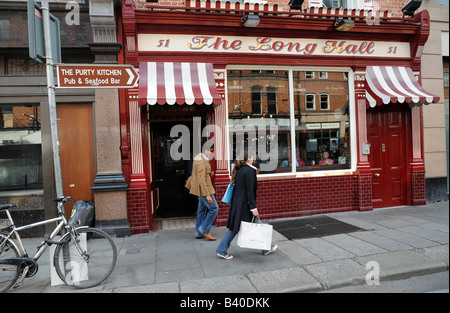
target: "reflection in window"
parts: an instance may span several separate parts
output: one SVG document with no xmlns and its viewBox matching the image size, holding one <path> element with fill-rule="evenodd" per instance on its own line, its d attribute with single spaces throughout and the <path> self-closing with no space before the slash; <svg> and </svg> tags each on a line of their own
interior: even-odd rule
<svg viewBox="0 0 450 313">
<path fill-rule="evenodd" d="M 23 189 L 42 188 L 42 167 L 41 144 L 41 132 L 40 109 L 38 105 L 0 105 L 0 190 L 12 190 Z"/>
<path fill-rule="evenodd" d="M 261 101 L 262 97 L 261 93 L 262 91 L 262 87 L 260 86 L 253 86 L 251 91 L 252 99 L 252 114 L 261 114 Z"/>
<path fill-rule="evenodd" d="M 322 94 L 324 93 L 320 94 L 320 109 L 323 110 L 329 110 L 329 95 L 327 94 Z"/>
<path fill-rule="evenodd" d="M 348 82 L 345 75 L 340 72 L 327 72 L 327 80 L 323 80 L 316 79 L 312 81 L 308 79 L 304 79 L 304 72 L 293 71 L 294 89 L 294 105 L 296 125 L 295 134 L 297 164 L 298 163 L 297 171 L 310 170 L 338 169 L 349 168 L 350 165 L 349 136 Z M 307 97 L 313 95 L 320 96 L 320 108 L 312 110 Z M 327 166 L 319 166 L 319 164 L 327 164 Z M 327 159 L 323 156 L 329 155 Z"/>
<path fill-rule="evenodd" d="M 6 71 L 8 75 L 16 75 L 20 76 L 27 75 L 45 75 L 45 64 L 40 63 L 27 57 L 7 57 Z"/>
<path fill-rule="evenodd" d="M 229 112 L 230 158 L 231 162 L 246 150 L 258 153 L 258 164 L 263 172 L 273 172 L 284 165 L 283 161 L 289 159 L 290 123 L 289 96 L 289 80 L 287 71 L 245 71 L 229 70 L 228 75 L 228 106 Z M 257 104 L 260 109 L 256 110 Z"/>
<path fill-rule="evenodd" d="M 350 124 L 348 102 L 349 95 L 347 75 L 342 72 L 330 72 L 292 71 L 292 82 L 289 78 L 289 71 L 273 70 L 268 71 L 236 70 L 229 70 L 227 75 L 228 85 L 228 120 L 230 140 L 230 163 L 245 150 L 258 152 L 258 163 L 261 169 L 261 174 L 298 171 L 333 170 L 350 168 L 350 145 L 349 128 Z M 289 91 L 293 91 L 293 103 L 290 103 Z M 295 125 L 291 125 L 291 117 L 295 121 Z M 316 97 L 318 102 L 316 107 Z"/>
<path fill-rule="evenodd" d="M 276 88 L 272 87 L 268 87 L 267 90 L 267 96 L 268 110 L 268 114 L 273 115 L 273 114 L 277 114 L 277 109 Z"/>
<path fill-rule="evenodd" d="M 315 95 L 313 94 L 307 94 L 305 95 L 306 109 L 309 110 L 315 110 Z"/>
</svg>

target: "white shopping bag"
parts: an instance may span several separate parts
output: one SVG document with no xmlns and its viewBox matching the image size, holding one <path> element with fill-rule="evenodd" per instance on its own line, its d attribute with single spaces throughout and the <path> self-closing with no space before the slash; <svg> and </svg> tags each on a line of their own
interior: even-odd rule
<svg viewBox="0 0 450 313">
<path fill-rule="evenodd" d="M 273 226 L 268 224 L 241 222 L 240 230 L 238 234 L 237 245 L 242 248 L 256 249 L 265 250 L 270 250 L 272 243 L 272 236 Z"/>
</svg>

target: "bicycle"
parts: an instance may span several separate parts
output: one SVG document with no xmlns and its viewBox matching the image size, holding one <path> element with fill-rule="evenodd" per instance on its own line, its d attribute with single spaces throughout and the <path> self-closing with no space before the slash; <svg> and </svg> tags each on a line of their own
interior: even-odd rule
<svg viewBox="0 0 450 313">
<path fill-rule="evenodd" d="M 111 237 L 102 230 L 86 226 L 70 225 L 65 218 L 64 209 L 64 204 L 73 199 L 69 197 L 61 197 L 53 200 L 57 202 L 57 217 L 23 226 L 16 227 L 9 211 L 17 205 L 13 204 L 0 205 L 0 212 L 4 211 L 7 216 L 7 225 L 3 229 L 0 223 L 0 293 L 4 292 L 12 287 L 16 288 L 21 287 L 25 278 L 33 277 L 38 271 L 38 260 L 50 245 L 56 244 L 53 259 L 53 264 L 59 277 L 66 285 L 81 289 L 97 286 L 108 278 L 115 266 L 117 258 L 117 249 Z M 30 259 L 19 235 L 19 231 L 55 222 L 58 224 L 51 234 L 41 242 L 34 257 Z M 59 239 L 54 239 L 62 230 L 66 230 Z"/>
</svg>

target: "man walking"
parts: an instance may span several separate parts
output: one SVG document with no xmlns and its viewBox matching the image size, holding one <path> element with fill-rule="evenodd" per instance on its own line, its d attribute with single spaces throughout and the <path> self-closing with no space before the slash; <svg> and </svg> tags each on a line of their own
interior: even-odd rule
<svg viewBox="0 0 450 313">
<path fill-rule="evenodd" d="M 196 223 L 196 238 L 201 238 L 205 237 L 210 240 L 215 240 L 217 239 L 210 234 L 210 229 L 215 219 L 219 209 L 218 205 L 214 196 L 215 190 L 212 184 L 211 177 L 212 176 L 211 167 L 209 161 L 212 155 L 214 146 L 211 142 L 207 141 L 203 146 L 203 152 L 197 155 L 194 159 L 192 170 L 192 174 L 189 178 L 186 184 L 186 188 L 190 190 L 190 194 L 198 196 L 197 222 Z"/>
</svg>

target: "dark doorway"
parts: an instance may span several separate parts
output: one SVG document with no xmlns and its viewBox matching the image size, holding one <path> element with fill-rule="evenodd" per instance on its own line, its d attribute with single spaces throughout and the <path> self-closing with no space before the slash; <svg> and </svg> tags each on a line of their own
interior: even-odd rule
<svg viewBox="0 0 450 313">
<path fill-rule="evenodd" d="M 174 137 L 170 136 L 171 129 L 176 125 L 184 125 L 189 128 L 192 135 L 192 125 L 189 127 L 186 122 L 181 122 L 173 123 L 165 122 L 155 125 L 158 129 L 159 152 L 158 173 L 157 184 L 159 188 L 159 193 L 160 205 L 157 212 L 157 216 L 162 218 L 192 216 L 196 214 L 196 197 L 190 195 L 188 190 L 184 186 L 191 173 L 192 160 L 191 155 L 188 161 L 182 158 L 178 160 L 173 158 L 171 154 L 171 150 L 177 150 L 182 148 L 182 144 L 177 148 L 181 141 L 189 140 L 189 142 L 193 142 L 191 138 L 185 138 L 187 135 Z"/>
<path fill-rule="evenodd" d="M 206 125 L 207 109 L 203 106 L 184 108 L 189 106 L 177 106 L 178 112 L 175 112 L 172 107 L 159 106 L 154 108 L 150 107 L 149 109 L 152 152 L 151 159 L 153 180 L 159 195 L 159 205 L 156 214 L 156 218 L 189 217 L 196 216 L 198 200 L 196 196 L 191 195 L 185 187 L 186 182 L 191 174 L 192 169 L 193 155 L 196 150 L 193 146 L 193 137 L 201 134 L 200 130 Z M 193 121 L 195 116 L 196 122 Z"/>
</svg>

